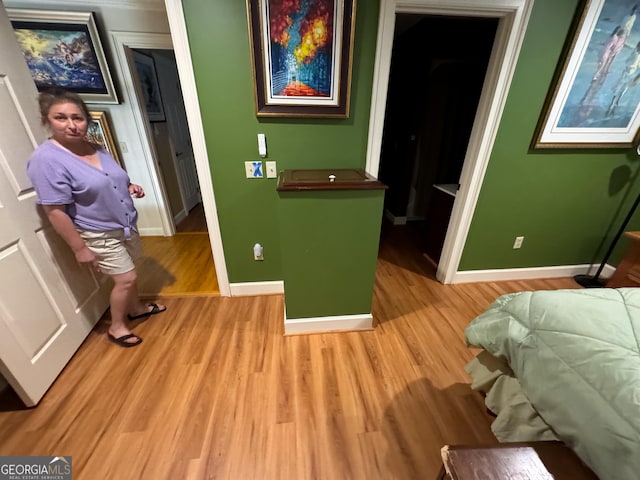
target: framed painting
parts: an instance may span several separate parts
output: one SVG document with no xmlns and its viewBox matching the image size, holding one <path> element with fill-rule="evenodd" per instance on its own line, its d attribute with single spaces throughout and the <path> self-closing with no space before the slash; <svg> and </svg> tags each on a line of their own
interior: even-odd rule
<svg viewBox="0 0 640 480">
<path fill-rule="evenodd" d="M 165 121 L 165 116 L 160 89 L 159 85 L 154 61 L 152 57 L 135 50 L 133 50 L 133 56 L 145 107 L 148 117 L 151 122 L 161 122 Z"/>
<path fill-rule="evenodd" d="M 350 89 L 355 21 L 355 0 L 247 0 L 247 6 L 252 62 L 255 85 L 254 91 L 257 117 L 332 117 L 345 118 L 349 116 Z"/>
<path fill-rule="evenodd" d="M 640 23 L 637 0 L 589 0 L 581 3 L 575 20 L 570 39 L 554 81 L 554 85 L 549 94 L 532 143 L 532 148 L 627 148 L 637 144 L 640 124 Z"/>
<path fill-rule="evenodd" d="M 32 77 L 39 91 L 54 87 L 59 87 L 78 93 L 86 103 L 98 103 L 117 104 L 118 100 L 98 33 L 93 12 L 77 12 L 11 9 L 6 9 L 19 44 Z"/>
<path fill-rule="evenodd" d="M 106 111 L 91 111 L 92 122 L 89 127 L 86 136 L 87 141 L 98 145 L 107 150 L 113 157 L 120 166 L 124 168 L 124 166 L 119 155 L 114 136 L 113 136 L 108 115 Z"/>
</svg>

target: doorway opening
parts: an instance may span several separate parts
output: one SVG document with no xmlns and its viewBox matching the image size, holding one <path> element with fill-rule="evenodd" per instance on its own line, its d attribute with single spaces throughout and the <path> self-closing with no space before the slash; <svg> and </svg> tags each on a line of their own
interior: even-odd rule
<svg viewBox="0 0 640 480">
<path fill-rule="evenodd" d="M 497 29 L 473 126 L 447 231 L 436 273 L 437 280 L 445 284 L 455 283 L 461 280 L 458 270 L 485 174 L 496 137 L 510 84 L 512 80 L 533 4 L 533 0 L 514 0 L 506 3 L 493 0 L 453 0 L 443 3 L 437 0 L 414 0 L 407 2 L 396 0 L 381 0 L 367 149 L 366 169 L 369 174 L 378 177 L 387 104 L 387 94 L 397 15 L 406 13 L 439 16 L 482 18 L 497 18 Z"/>
<path fill-rule="evenodd" d="M 146 115 L 142 116 L 146 124 L 147 137 L 150 142 L 149 149 L 154 158 L 153 166 L 164 198 L 165 216 L 168 220 L 170 236 L 141 236 L 145 254 L 139 265 L 139 295 L 148 297 L 182 295 L 216 295 L 220 293 L 199 186 L 199 182 L 176 61 L 173 50 L 157 48 L 130 48 L 130 63 L 135 90 Z"/>
<path fill-rule="evenodd" d="M 156 159 L 174 226 L 176 227 L 202 202 L 192 146 L 174 52 L 166 49 L 132 49 L 134 62 L 137 74 L 136 82 L 142 96 L 155 146 Z"/>
<path fill-rule="evenodd" d="M 393 235 L 383 237 L 398 239 L 399 235 L 411 236 L 415 248 L 411 250 L 432 264 L 434 275 L 441 255 L 477 110 L 500 19 L 489 17 L 471 17 L 400 13 L 396 15 L 380 160 L 379 179 L 389 187 L 385 197 L 383 230 L 396 230 Z"/>
</svg>

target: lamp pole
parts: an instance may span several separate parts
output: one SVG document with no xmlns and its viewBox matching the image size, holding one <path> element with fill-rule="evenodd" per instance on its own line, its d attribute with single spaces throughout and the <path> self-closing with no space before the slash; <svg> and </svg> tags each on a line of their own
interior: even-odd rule
<svg viewBox="0 0 640 480">
<path fill-rule="evenodd" d="M 640 202 L 640 193 L 639 193 L 631 208 L 615 236 L 607 251 L 603 260 L 595 274 L 592 276 L 584 274 L 574 276 L 574 279 L 577 283 L 586 288 L 596 288 L 605 287 L 606 281 L 601 280 L 599 277 L 611 254 L 620 238 L 623 234 L 627 225 L 631 219 Z"/>
</svg>

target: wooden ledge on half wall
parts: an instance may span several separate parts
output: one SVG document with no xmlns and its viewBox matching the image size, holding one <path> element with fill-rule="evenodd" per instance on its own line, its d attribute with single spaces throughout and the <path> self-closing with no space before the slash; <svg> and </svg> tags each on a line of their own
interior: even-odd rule
<svg viewBox="0 0 640 480">
<path fill-rule="evenodd" d="M 291 169 L 281 171 L 278 178 L 277 191 L 297 191 L 320 190 L 361 190 L 386 189 L 387 186 L 374 177 L 365 172 L 363 169 Z"/>
</svg>

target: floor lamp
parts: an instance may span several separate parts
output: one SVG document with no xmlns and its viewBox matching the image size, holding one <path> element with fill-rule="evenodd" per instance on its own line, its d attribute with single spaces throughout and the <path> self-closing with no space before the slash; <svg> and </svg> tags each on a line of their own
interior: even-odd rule
<svg viewBox="0 0 640 480">
<path fill-rule="evenodd" d="M 615 236 L 603 260 L 595 274 L 592 276 L 584 274 L 574 276 L 574 279 L 577 283 L 586 288 L 597 288 L 604 287 L 606 281 L 601 280 L 599 277 L 611 254 L 620 238 L 623 234 L 627 225 L 632 217 L 636 209 L 640 203 L 640 192 L 635 201 Z M 640 146 L 638 152 L 640 155 Z"/>
</svg>

